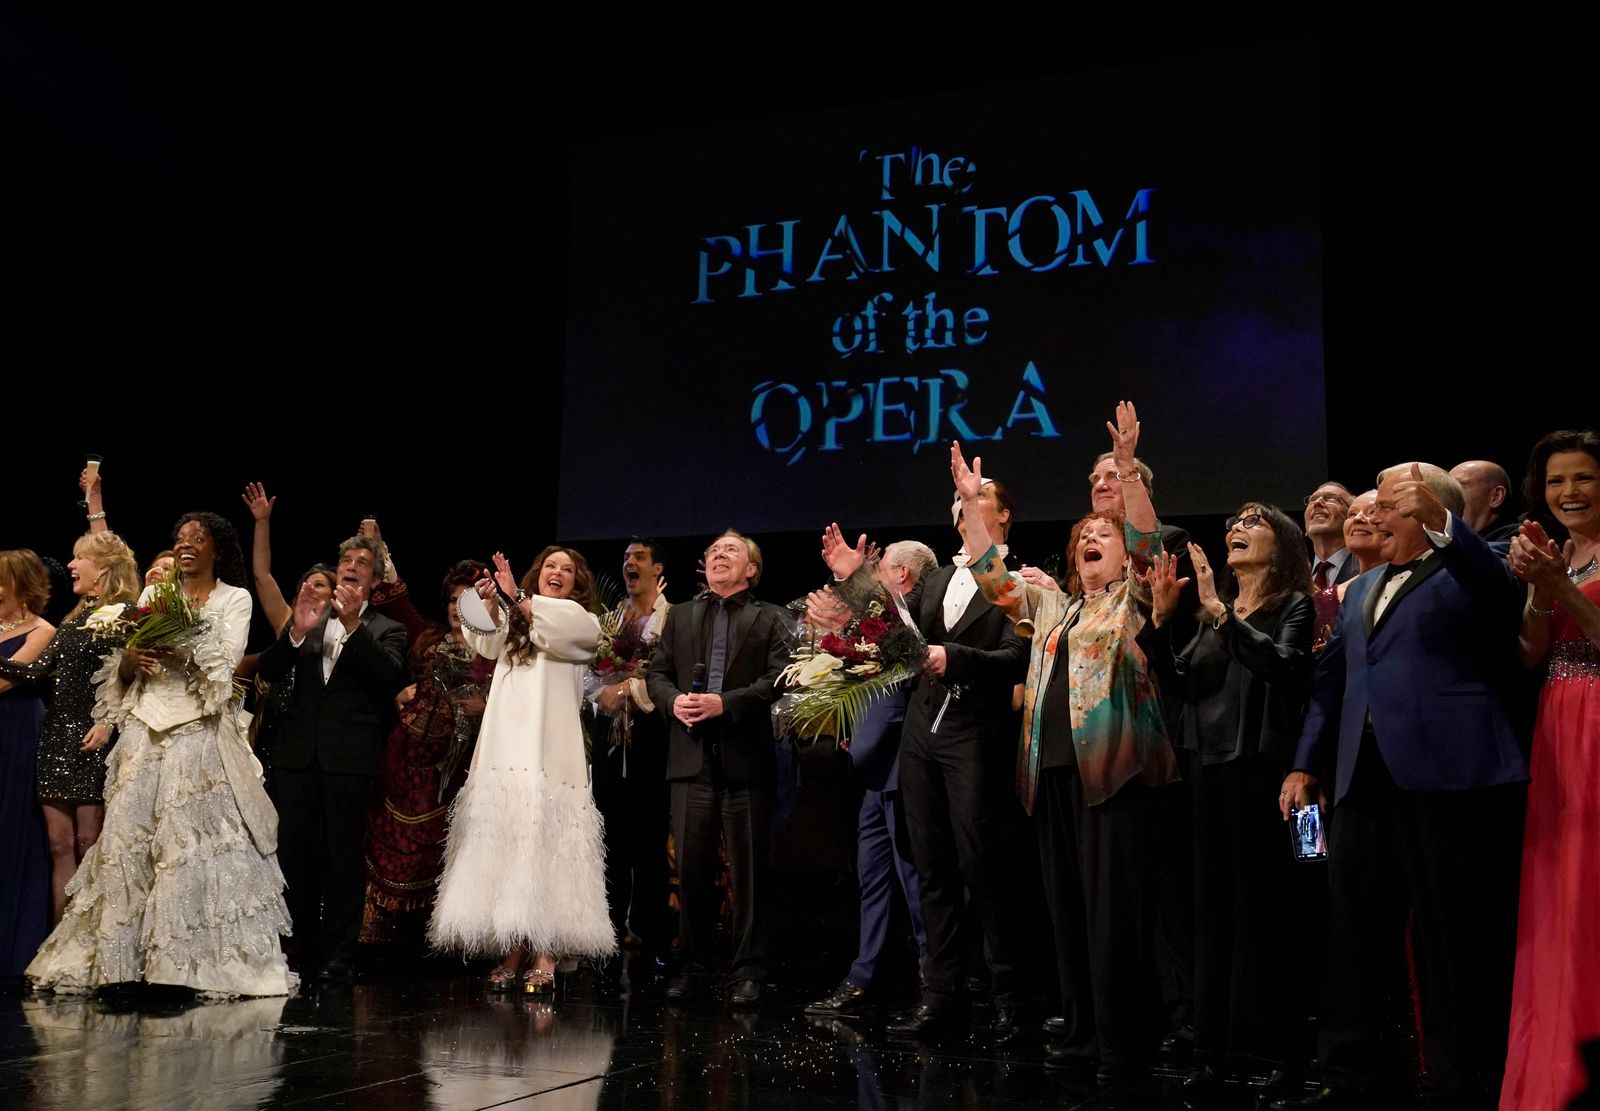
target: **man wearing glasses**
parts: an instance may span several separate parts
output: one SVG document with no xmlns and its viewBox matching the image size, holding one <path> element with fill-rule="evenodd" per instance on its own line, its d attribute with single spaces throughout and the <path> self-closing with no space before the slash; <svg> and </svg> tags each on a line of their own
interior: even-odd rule
<svg viewBox="0 0 1600 1111">
<path fill-rule="evenodd" d="M 1350 492 L 1340 483 L 1329 481 L 1322 484 L 1303 500 L 1305 532 L 1312 547 L 1313 583 L 1315 590 L 1320 591 L 1354 578 L 1358 571 L 1357 564 L 1344 544 L 1343 527 L 1352 499 Z"/>
</svg>

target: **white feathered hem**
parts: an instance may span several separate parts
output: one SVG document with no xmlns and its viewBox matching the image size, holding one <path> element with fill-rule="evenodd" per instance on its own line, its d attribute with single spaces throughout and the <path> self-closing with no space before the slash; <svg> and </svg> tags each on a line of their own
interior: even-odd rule
<svg viewBox="0 0 1600 1111">
<path fill-rule="evenodd" d="M 499 957 L 525 943 L 533 952 L 569 956 L 607 956 L 618 948 L 605 894 L 603 822 L 586 786 L 550 780 L 545 774 L 515 770 L 475 769 L 452 806 L 444 865 L 429 931 L 433 946 L 468 954 Z"/>
</svg>

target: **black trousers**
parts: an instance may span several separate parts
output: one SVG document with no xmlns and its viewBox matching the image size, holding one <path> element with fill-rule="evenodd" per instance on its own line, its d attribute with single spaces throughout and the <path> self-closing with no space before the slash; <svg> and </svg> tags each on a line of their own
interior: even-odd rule
<svg viewBox="0 0 1600 1111">
<path fill-rule="evenodd" d="M 605 824 L 607 902 L 620 944 L 631 927 L 646 949 L 665 955 L 676 932 L 668 908 L 668 879 L 669 789 L 664 780 L 666 728 L 657 714 L 638 714 L 631 724 L 632 744 L 610 749 L 606 740 L 609 718 L 598 719 L 593 764 L 594 798 Z"/>
<path fill-rule="evenodd" d="M 1016 833 L 1012 815 L 1016 808 L 1005 772 L 1012 749 L 997 753 L 971 737 L 927 737 L 909 730 L 901 738 L 900 795 L 919 883 L 928 944 L 923 966 L 925 1002 L 937 1007 L 958 1003 L 963 999 L 965 940 L 963 922 L 968 897 L 983 935 L 985 955 L 990 966 L 992 994 L 997 1002 L 1012 1002 L 1016 990 L 1010 928 L 1004 917 L 1006 878 L 1010 872 L 1006 858 L 1007 840 Z"/>
<path fill-rule="evenodd" d="M 1495 1106 L 1506 1052 L 1526 785 L 1434 792 L 1403 791 L 1396 786 L 1370 733 L 1362 740 L 1351 788 L 1329 822 L 1329 979 L 1318 1056 L 1326 1069 L 1383 1080 L 1399 1075 L 1399 1055 L 1382 1038 L 1390 971 L 1403 949 L 1407 908 L 1416 911 L 1415 943 L 1421 992 L 1424 1080 L 1431 1087 L 1458 1094 L 1470 1105 Z"/>
<path fill-rule="evenodd" d="M 1195 979 L 1194 1016 L 1196 1053 L 1213 1058 L 1230 1057 L 1301 1066 L 1309 1055 L 1302 1039 L 1313 989 L 1293 986 L 1282 974 L 1298 958 L 1320 961 L 1322 945 L 1308 942 L 1303 931 L 1315 929 L 1324 900 L 1316 898 L 1315 885 L 1326 882 L 1323 862 L 1295 862 L 1289 825 L 1283 821 L 1276 800 L 1286 772 L 1282 760 L 1270 757 L 1242 756 L 1226 763 L 1203 765 L 1196 758 L 1191 764 L 1195 916 Z"/>
<path fill-rule="evenodd" d="M 726 843 L 733 889 L 733 957 L 731 969 L 734 979 L 765 979 L 768 931 L 766 911 L 773 794 L 766 788 L 727 785 L 710 755 L 697 778 L 671 782 L 672 826 L 677 853 L 682 954 L 680 973 L 686 977 L 705 977 L 711 967 L 713 931 L 720 903 L 715 883 L 720 868 L 719 835 Z"/>
<path fill-rule="evenodd" d="M 1081 779 L 1075 766 L 1043 770 L 1037 787 L 1034 814 L 1057 957 L 1066 1030 L 1064 1048 L 1117 1064 L 1149 1057 L 1155 1033 L 1151 1020 L 1158 989 L 1152 953 L 1157 912 L 1155 855 L 1161 801 L 1159 792 L 1136 782 L 1125 784 L 1108 800 L 1092 808 L 1084 803 Z"/>
<path fill-rule="evenodd" d="M 1197 848 L 1193 845 L 1193 783 L 1190 771 L 1190 753 L 1180 749 L 1176 751 L 1181 779 L 1160 790 L 1160 841 L 1155 954 L 1167 1024 L 1175 1029 L 1192 1023 L 1195 986 L 1195 894 L 1193 890 Z"/>
<path fill-rule="evenodd" d="M 285 896 L 302 961 L 336 958 L 347 961 L 353 958 L 362 920 L 366 879 L 363 853 L 373 776 L 328 773 L 315 766 L 300 770 L 274 768 L 271 797 L 279 813 L 278 859 L 287 883 Z"/>
</svg>

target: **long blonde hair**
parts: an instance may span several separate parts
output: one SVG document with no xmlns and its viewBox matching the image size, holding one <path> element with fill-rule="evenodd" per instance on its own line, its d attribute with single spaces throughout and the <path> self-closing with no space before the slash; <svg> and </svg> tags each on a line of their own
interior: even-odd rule
<svg viewBox="0 0 1600 1111">
<path fill-rule="evenodd" d="M 92 531 L 81 536 L 73 547 L 73 556 L 91 559 L 101 568 L 105 575 L 104 589 L 94 595 L 97 604 L 136 601 L 142 590 L 143 584 L 134 552 L 116 533 L 108 531 Z M 82 595 L 63 621 L 70 621 L 79 616 L 89 603 L 89 595 Z"/>
</svg>

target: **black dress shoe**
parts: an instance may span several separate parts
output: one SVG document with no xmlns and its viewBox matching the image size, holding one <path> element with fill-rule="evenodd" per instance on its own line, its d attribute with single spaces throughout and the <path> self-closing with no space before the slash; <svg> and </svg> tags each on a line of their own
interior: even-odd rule
<svg viewBox="0 0 1600 1111">
<path fill-rule="evenodd" d="M 953 1037 L 963 1032 L 966 1025 L 966 1016 L 962 1010 L 952 1005 L 936 1006 L 925 1002 L 896 1016 L 886 1027 L 886 1033 L 891 1037 L 922 1040 L 939 1040 Z"/>
<path fill-rule="evenodd" d="M 741 979 L 734 983 L 729 994 L 728 1001 L 731 1006 L 738 1007 L 754 1007 L 759 1005 L 763 996 L 763 985 L 758 981 L 751 979 Z"/>
<path fill-rule="evenodd" d="M 699 976 L 680 976 L 671 980 L 666 987 L 665 996 L 668 1002 L 680 1004 L 694 1002 L 703 998 L 705 994 L 705 981 Z"/>
<path fill-rule="evenodd" d="M 995 1004 L 995 1014 L 989 1026 L 991 1044 L 1000 1045 L 1007 1044 L 1020 1036 L 1021 1030 L 1019 1025 L 1017 1008 L 1014 1003 L 1004 1002 Z"/>
<path fill-rule="evenodd" d="M 1324 1085 L 1310 1093 L 1300 1096 L 1289 1096 L 1267 1102 L 1268 1111 L 1317 1111 L 1317 1109 L 1334 1109 L 1357 1106 L 1357 1102 L 1352 1098 L 1350 1093 L 1341 1088 Z"/>
<path fill-rule="evenodd" d="M 1048 1054 L 1044 1062 L 1045 1069 L 1049 1071 L 1085 1073 L 1094 1070 L 1098 1063 L 1097 1055 L 1074 1048 L 1062 1047 Z"/>
<path fill-rule="evenodd" d="M 873 1005 L 868 991 L 845 978 L 828 996 L 804 1006 L 804 1013 L 811 1016 L 851 1017 L 858 1016 L 871 1010 Z"/>
<path fill-rule="evenodd" d="M 351 983 L 355 977 L 355 970 L 350 963 L 340 958 L 334 957 L 325 962 L 317 974 L 317 980 L 326 983 Z"/>
<path fill-rule="evenodd" d="M 1159 1047 L 1159 1055 L 1164 1059 L 1186 1059 L 1192 1056 L 1195 1038 L 1195 1032 L 1192 1026 L 1185 1025 L 1164 1036 Z"/>
<path fill-rule="evenodd" d="M 1048 1038 L 1053 1038 L 1057 1039 L 1065 1037 L 1067 1033 L 1065 1016 L 1053 1016 L 1045 1020 L 1041 1028 L 1044 1035 Z"/>
</svg>

